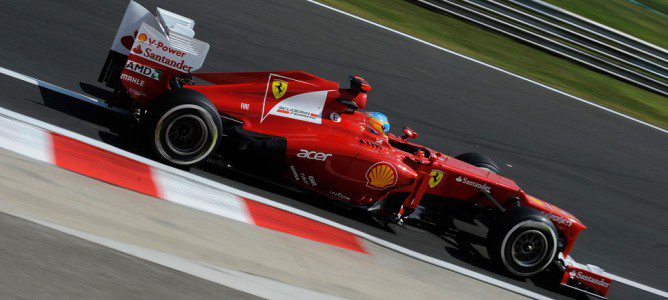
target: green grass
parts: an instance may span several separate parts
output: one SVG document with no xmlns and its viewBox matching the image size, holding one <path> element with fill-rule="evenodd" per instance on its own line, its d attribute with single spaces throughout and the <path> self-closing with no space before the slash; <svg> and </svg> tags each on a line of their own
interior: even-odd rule
<svg viewBox="0 0 668 300">
<path fill-rule="evenodd" d="M 626 0 L 545 0 L 545 1 L 595 21 L 647 41 L 663 48 L 668 48 L 668 16 L 660 14 Z M 635 0 L 638 2 L 664 14 L 668 14 L 668 1 L 664 0 Z"/>
<path fill-rule="evenodd" d="M 596 102 L 610 108 L 664 128 L 668 128 L 668 98 L 655 94 L 588 69 L 564 59 L 556 57 L 501 35 L 490 32 L 455 18 L 437 13 L 403 0 L 319 0 L 324 3 L 444 47 L 532 79 L 579 97 Z"/>
</svg>

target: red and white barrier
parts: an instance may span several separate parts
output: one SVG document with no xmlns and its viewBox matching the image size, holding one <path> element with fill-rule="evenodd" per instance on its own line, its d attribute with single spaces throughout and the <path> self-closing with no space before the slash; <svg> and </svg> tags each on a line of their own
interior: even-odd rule
<svg viewBox="0 0 668 300">
<path fill-rule="evenodd" d="M 308 218 L 255 201 L 233 193 L 183 176 L 182 171 L 173 169 L 166 166 L 157 167 L 130 157 L 133 155 L 124 155 L 57 133 L 8 117 L 0 117 L 0 147 L 37 160 L 49 163 L 68 170 L 137 192 L 246 223 L 290 234 L 315 241 L 362 253 L 367 253 L 358 237 L 352 233 Z"/>
</svg>

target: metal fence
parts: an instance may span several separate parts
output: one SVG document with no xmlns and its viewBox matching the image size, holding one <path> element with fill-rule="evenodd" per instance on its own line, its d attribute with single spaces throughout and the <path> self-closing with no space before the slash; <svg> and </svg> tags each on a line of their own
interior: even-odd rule
<svg viewBox="0 0 668 300">
<path fill-rule="evenodd" d="M 493 31 L 498 32 L 554 54 L 574 61 L 593 69 L 659 94 L 668 96 L 668 52 L 661 48 L 538 0 L 411 0 L 430 9 L 452 15 Z"/>
</svg>

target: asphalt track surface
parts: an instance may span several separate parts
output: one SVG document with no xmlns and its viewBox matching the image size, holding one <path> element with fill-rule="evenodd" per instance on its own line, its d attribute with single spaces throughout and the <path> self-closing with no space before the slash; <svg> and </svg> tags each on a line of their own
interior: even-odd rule
<svg viewBox="0 0 668 300">
<path fill-rule="evenodd" d="M 668 140 L 665 133 L 639 124 L 482 65 L 410 40 L 304 1 L 190 1 L 186 7 L 175 1 L 157 1 L 159 6 L 195 19 L 197 37 L 212 44 L 203 71 L 243 71 L 300 69 L 344 83 L 348 74 L 362 74 L 373 85 L 368 108 L 387 112 L 395 132 L 407 123 L 420 134 L 419 142 L 448 153 L 479 152 L 488 154 L 500 164 L 506 176 L 514 179 L 529 193 L 557 205 L 579 217 L 589 228 L 580 235 L 573 254 L 578 261 L 599 265 L 614 274 L 663 290 L 667 290 L 668 206 L 664 200 L 668 191 Z M 126 1 L 101 2 L 75 1 L 5 1 L 0 16 L 2 46 L 0 50 L 1 66 L 81 93 L 99 97 L 108 96 L 95 81 L 126 6 Z M 469 268 L 554 298 L 574 296 L 561 289 L 548 287 L 540 281 L 510 279 L 489 269 L 485 260 L 470 254 L 470 248 L 417 229 L 397 229 L 394 234 L 347 215 L 344 211 L 307 197 L 296 197 L 288 192 L 234 175 L 223 177 L 199 170 L 193 172 L 316 214 L 364 231 L 431 256 Z M 0 75 L 0 106 L 129 150 L 135 149 L 115 133 L 114 127 L 121 118 L 64 96 Z M 652 299 L 657 296 L 616 282 L 608 295 L 612 298 Z M 139 1 L 153 9 L 156 1 Z"/>
<path fill-rule="evenodd" d="M 101 299 L 105 298 L 130 299 L 211 299 L 215 298 L 236 299 L 261 299 L 252 295 L 128 255 L 13 216 L 0 213 L 0 254 L 2 252 L 0 280 L 2 284 L 0 288 L 0 296 L 4 299 Z"/>
</svg>

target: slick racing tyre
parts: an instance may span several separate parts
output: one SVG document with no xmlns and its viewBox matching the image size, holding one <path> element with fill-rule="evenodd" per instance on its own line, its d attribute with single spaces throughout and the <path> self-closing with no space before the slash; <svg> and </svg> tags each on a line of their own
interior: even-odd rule
<svg viewBox="0 0 668 300">
<path fill-rule="evenodd" d="M 520 277 L 530 277 L 544 270 L 555 258 L 557 249 L 557 231 L 553 224 L 541 213 L 533 208 L 523 207 L 516 207 L 505 211 L 500 215 L 495 224 L 490 228 L 487 238 L 487 247 L 489 255 L 492 261 L 514 275 Z"/>
<path fill-rule="evenodd" d="M 145 127 L 150 149 L 160 160 L 176 167 L 188 168 L 204 161 L 215 151 L 219 143 L 222 130 L 221 120 L 216 109 L 208 99 L 198 92 L 190 89 L 175 89 L 156 100 L 149 108 Z"/>
<path fill-rule="evenodd" d="M 501 171 L 497 164 L 493 160 L 486 156 L 481 154 L 475 153 L 466 153 L 456 156 L 455 158 L 462 161 L 480 168 L 486 170 L 490 171 L 498 175 L 501 175 Z"/>
</svg>

